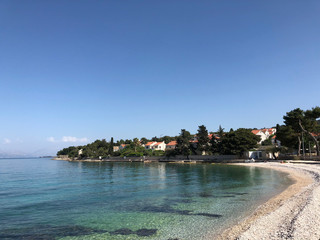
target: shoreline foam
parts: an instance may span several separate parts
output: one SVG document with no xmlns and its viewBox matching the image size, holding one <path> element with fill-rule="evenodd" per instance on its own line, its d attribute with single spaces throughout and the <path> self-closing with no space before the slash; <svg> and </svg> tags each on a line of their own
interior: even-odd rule
<svg viewBox="0 0 320 240">
<path fill-rule="evenodd" d="M 241 165 L 259 167 L 270 168 L 288 173 L 295 182 L 282 192 L 261 205 L 249 216 L 237 224 L 227 229 L 218 236 L 209 236 L 209 238 L 221 240 L 230 239 L 306 239 L 311 240 L 320 238 L 320 218 L 319 214 L 320 208 L 320 166 L 316 165 L 298 164 L 262 163 L 241 164 Z"/>
</svg>

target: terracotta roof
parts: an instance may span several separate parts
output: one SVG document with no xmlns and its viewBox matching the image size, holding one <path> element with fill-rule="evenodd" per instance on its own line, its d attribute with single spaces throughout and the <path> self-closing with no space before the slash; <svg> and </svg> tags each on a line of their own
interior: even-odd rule
<svg viewBox="0 0 320 240">
<path fill-rule="evenodd" d="M 260 132 L 260 130 L 252 130 L 251 132 L 256 135 L 256 134 Z"/>
<path fill-rule="evenodd" d="M 173 146 L 177 145 L 177 141 L 172 141 L 168 143 L 167 146 Z"/>
<path fill-rule="evenodd" d="M 149 146 L 157 142 L 149 142 L 145 145 L 148 146 Z"/>
<path fill-rule="evenodd" d="M 158 142 L 154 145 L 157 146 L 163 143 L 164 142 Z"/>
</svg>

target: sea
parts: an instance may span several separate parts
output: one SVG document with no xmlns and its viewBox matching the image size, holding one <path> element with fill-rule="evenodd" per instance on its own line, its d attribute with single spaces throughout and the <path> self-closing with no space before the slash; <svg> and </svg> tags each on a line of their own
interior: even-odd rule
<svg viewBox="0 0 320 240">
<path fill-rule="evenodd" d="M 141 239 L 178 240 L 208 239 L 240 221 L 251 213 L 261 204 L 282 191 L 293 183 L 286 173 L 264 168 L 217 164 L 142 163 L 106 162 L 77 162 L 59 161 L 48 158 L 31 158 L 29 159 L 0 159 L 0 239 L 49 240 L 104 239 Z"/>
</svg>

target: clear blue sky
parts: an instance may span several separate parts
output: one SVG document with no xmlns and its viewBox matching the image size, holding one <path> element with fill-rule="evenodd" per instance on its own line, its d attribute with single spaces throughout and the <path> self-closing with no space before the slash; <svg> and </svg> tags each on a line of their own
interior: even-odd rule
<svg viewBox="0 0 320 240">
<path fill-rule="evenodd" d="M 64 1 L 24 1 L 0 0 L 0 71 L 1 111 L 0 152 L 35 152 L 53 154 L 61 147 L 80 144 L 97 139 L 148 137 L 164 135 L 177 135 L 182 127 L 194 133 L 202 123 L 211 131 L 216 131 L 220 124 L 226 129 L 244 127 L 270 127 L 282 122 L 282 115 L 297 107 L 307 109 L 320 104 L 320 0 L 252 1 L 238 0 L 214 1 L 174 0 L 152 1 L 148 0 L 126 1 L 82 1 L 76 0 Z"/>
</svg>

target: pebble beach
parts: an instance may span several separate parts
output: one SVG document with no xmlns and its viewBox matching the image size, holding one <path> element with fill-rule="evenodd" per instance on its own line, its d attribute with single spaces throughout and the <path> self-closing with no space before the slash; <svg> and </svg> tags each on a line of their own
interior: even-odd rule
<svg viewBox="0 0 320 240">
<path fill-rule="evenodd" d="M 244 165 L 249 166 L 270 168 L 288 173 L 291 178 L 294 179 L 294 184 L 290 185 L 287 189 L 260 206 L 248 217 L 234 226 L 226 230 L 218 236 L 211 236 L 211 239 L 217 239 L 221 240 L 230 239 L 237 239 L 241 240 L 250 239 L 279 239 L 316 240 L 320 239 L 320 165 L 316 164 L 271 163 L 249 163 Z"/>
</svg>

